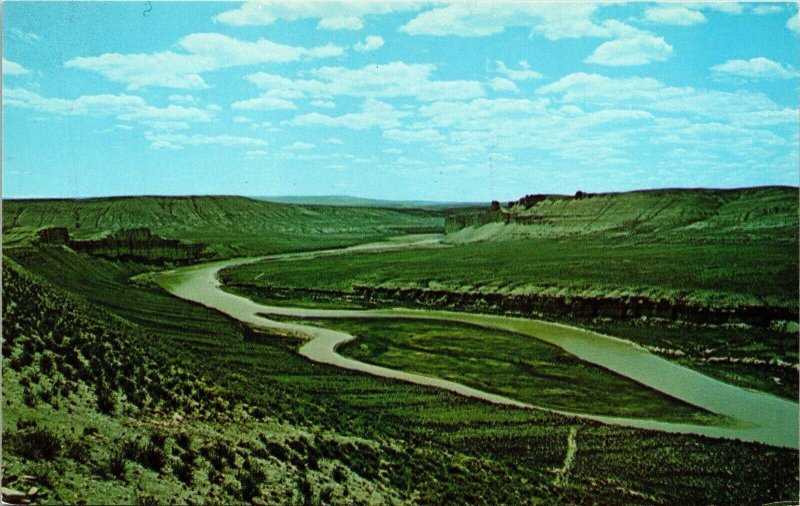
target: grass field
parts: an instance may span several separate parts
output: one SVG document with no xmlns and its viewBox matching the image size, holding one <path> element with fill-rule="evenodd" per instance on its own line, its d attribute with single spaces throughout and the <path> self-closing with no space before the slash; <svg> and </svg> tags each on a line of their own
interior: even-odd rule
<svg viewBox="0 0 800 506">
<path fill-rule="evenodd" d="M 332 257 L 286 263 L 265 262 L 224 271 L 224 280 L 238 283 L 257 283 L 286 287 L 302 287 L 350 292 L 355 285 L 422 288 L 503 293 L 550 293 L 590 295 L 635 294 L 656 297 L 671 297 L 710 303 L 766 303 L 788 306 L 797 304 L 798 257 L 791 247 L 776 247 L 770 243 L 740 244 L 639 243 L 629 240 L 610 243 L 601 237 L 515 240 L 461 245 L 432 251 L 409 251 L 374 254 L 364 253 L 343 258 Z"/>
<path fill-rule="evenodd" d="M 793 464 L 798 453 L 760 446 L 615 428 L 543 414 L 491 406 L 437 391 L 373 378 L 307 362 L 293 352 L 298 343 L 276 336 L 253 333 L 208 310 L 177 300 L 154 288 L 130 284 L 127 277 L 145 267 L 111 262 L 52 248 L 38 250 L 7 252 L 25 268 L 91 304 L 84 310 L 110 322 L 105 310 L 136 326 L 144 352 L 166 366 L 182 367 L 207 387 L 220 390 L 216 396 L 202 397 L 194 415 L 165 405 L 158 409 L 165 415 L 122 411 L 96 419 L 86 408 L 70 408 L 68 404 L 18 413 L 38 418 L 40 427 L 69 427 L 76 416 L 96 424 L 102 436 L 86 443 L 106 448 L 106 442 L 139 436 L 146 442 L 150 432 L 161 426 L 169 431 L 165 451 L 177 446 L 178 426 L 160 421 L 180 411 L 186 426 L 203 435 L 198 442 L 204 446 L 218 441 L 238 447 L 233 463 L 221 466 L 229 486 L 212 487 L 215 495 L 242 503 L 250 468 L 269 470 L 289 458 L 283 480 L 261 482 L 258 493 L 270 498 L 294 486 L 313 501 L 330 492 L 332 502 L 346 502 L 341 487 L 323 479 L 341 465 L 351 494 L 377 489 L 381 497 L 424 503 L 463 502 L 511 503 L 560 501 L 575 503 L 587 501 L 609 503 L 760 502 L 792 496 L 797 485 Z M 97 470 L 109 458 L 99 454 L 89 458 L 88 464 L 77 464 L 66 452 L 53 461 L 35 460 L 10 451 L 8 468 L 17 476 L 33 472 L 52 476 L 55 484 L 44 489 L 58 492 L 60 497 L 94 497 L 85 489 L 103 491 L 116 486 L 118 496 L 171 496 L 170 487 L 178 487 L 178 462 L 169 461 L 162 479 L 149 479 L 148 468 L 135 460 L 128 464 L 124 480 Z M 230 420 L 205 423 L 203 416 L 222 411 L 228 417 L 239 412 L 238 403 L 262 409 L 263 421 L 246 418 L 234 435 Z M 577 451 L 567 484 L 556 485 L 552 470 L 562 467 L 570 427 L 577 427 Z M 204 483 L 216 457 L 198 458 L 197 483 Z M 13 374 L 4 375 L 4 391 L 14 404 L 20 390 Z M 286 448 L 286 457 L 258 457 L 274 440 Z M 6 434 L 31 430 L 4 416 Z M 84 481 L 60 480 L 73 465 Z M 321 472 L 309 467 L 315 453 Z M 258 433 L 268 434 L 266 443 L 256 439 Z M 340 446 L 351 440 L 355 446 Z"/>
<path fill-rule="evenodd" d="M 575 412 L 627 417 L 644 417 L 692 423 L 720 423 L 719 418 L 646 388 L 632 381 L 580 360 L 554 346 L 516 334 L 445 322 L 402 320 L 333 320 L 303 319 L 302 323 L 345 331 L 358 338 L 337 349 L 341 354 L 362 361 L 398 370 L 410 371 L 454 381 L 539 406 Z"/>
</svg>

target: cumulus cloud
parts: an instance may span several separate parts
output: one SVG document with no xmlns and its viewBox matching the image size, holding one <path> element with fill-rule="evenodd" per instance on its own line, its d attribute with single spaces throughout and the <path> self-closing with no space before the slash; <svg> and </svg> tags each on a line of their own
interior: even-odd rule
<svg viewBox="0 0 800 506">
<path fill-rule="evenodd" d="M 205 135 L 199 134 L 189 135 L 169 133 L 161 133 L 145 132 L 145 138 L 152 143 L 150 147 L 158 149 L 180 149 L 185 146 L 214 145 L 233 147 L 242 146 L 265 146 L 269 144 L 263 139 L 248 137 L 226 135 Z"/>
<path fill-rule="evenodd" d="M 383 137 L 396 142 L 406 143 L 419 142 L 436 142 L 445 139 L 437 129 L 425 128 L 427 129 L 415 130 L 406 130 L 394 129 L 384 130 L 382 133 Z"/>
<path fill-rule="evenodd" d="M 192 107 L 185 107 L 172 104 L 166 107 L 157 107 L 150 105 L 141 97 L 123 94 L 84 95 L 73 99 L 43 97 L 37 93 L 19 88 L 3 88 L 3 101 L 5 106 L 16 107 L 48 113 L 73 116 L 93 116 L 98 117 L 113 116 L 122 121 L 134 121 L 144 125 L 162 129 L 180 129 L 188 123 L 198 123 L 211 121 L 214 116 L 213 111 Z"/>
<path fill-rule="evenodd" d="M 503 78 L 497 77 L 492 79 L 490 83 L 490 87 L 495 91 L 505 91 L 517 93 L 519 90 L 515 83 L 513 81 Z"/>
<path fill-rule="evenodd" d="M 297 109 L 294 103 L 288 100 L 267 96 L 261 96 L 257 98 L 234 102 L 231 106 L 233 109 L 242 110 L 288 110 Z"/>
<path fill-rule="evenodd" d="M 590 36 L 599 37 L 607 36 L 607 30 L 595 23 L 591 18 L 598 8 L 598 4 L 582 3 L 490 2 L 455 2 L 442 7 L 437 7 L 421 13 L 400 28 L 401 31 L 410 35 L 434 35 L 439 36 L 452 35 L 468 37 L 488 36 L 501 33 L 508 27 L 528 27 L 534 32 L 552 40 Z"/>
<path fill-rule="evenodd" d="M 534 80 L 543 78 L 541 74 L 531 69 L 527 61 L 520 61 L 519 63 L 520 69 L 512 69 L 506 66 L 504 62 L 500 61 L 496 61 L 496 72 L 504 75 L 508 78 L 514 81 Z"/>
<path fill-rule="evenodd" d="M 27 74 L 29 71 L 21 65 L 12 61 L 2 58 L 2 74 L 4 75 L 15 76 Z"/>
<path fill-rule="evenodd" d="M 323 141 L 326 143 L 336 145 L 342 145 L 343 141 L 340 139 L 336 137 L 331 137 Z"/>
<path fill-rule="evenodd" d="M 311 105 L 315 107 L 326 108 L 332 108 L 336 106 L 335 102 L 327 100 L 315 100 L 311 102 Z"/>
<path fill-rule="evenodd" d="M 462 80 L 440 81 L 431 78 L 436 66 L 429 64 L 407 64 L 400 61 L 385 64 L 369 65 L 354 69 L 339 67 L 325 67 L 303 72 L 314 79 L 292 79 L 263 72 L 250 75 L 245 78 L 262 89 L 275 90 L 288 90 L 300 92 L 305 95 L 317 98 L 326 98 L 341 95 L 368 97 L 414 97 L 423 101 L 430 101 L 444 98 L 459 99 L 473 98 L 484 94 L 483 87 L 479 82 Z"/>
<path fill-rule="evenodd" d="M 732 92 L 668 86 L 656 79 L 639 77 L 625 78 L 612 78 L 596 74 L 573 73 L 538 89 L 537 94 L 559 97 L 562 102 L 581 105 L 589 104 L 595 107 L 626 107 L 643 109 L 648 111 L 690 116 L 722 119 L 740 124 L 764 125 L 766 120 L 773 124 L 778 118 L 796 122 L 796 112 L 794 118 L 762 93 Z"/>
<path fill-rule="evenodd" d="M 702 12 L 677 5 L 664 6 L 652 7 L 646 9 L 644 15 L 644 20 L 648 22 L 667 25 L 688 26 L 707 22 Z"/>
<path fill-rule="evenodd" d="M 99 56 L 73 58 L 65 63 L 65 67 L 82 69 L 98 73 L 111 81 L 126 84 L 130 90 L 150 86 L 157 86 L 182 89 L 208 88 L 200 74 L 229 67 L 267 63 L 284 63 L 308 59 L 324 58 L 338 56 L 344 53 L 344 49 L 332 44 L 310 48 L 275 43 L 262 38 L 254 42 L 243 41 L 216 33 L 195 33 L 182 38 L 177 44 L 187 52 L 177 53 L 172 51 L 144 54 L 105 53 Z"/>
<path fill-rule="evenodd" d="M 800 34 L 800 11 L 794 15 L 794 16 L 790 17 L 786 24 L 786 27 L 795 33 Z"/>
<path fill-rule="evenodd" d="M 711 67 L 712 72 L 718 75 L 724 75 L 755 79 L 790 79 L 800 77 L 800 72 L 789 65 L 785 66 L 779 63 L 763 57 L 758 57 L 748 60 L 736 59 Z"/>
<path fill-rule="evenodd" d="M 301 2 L 294 0 L 257 0 L 246 2 L 238 8 L 221 13 L 214 18 L 215 21 L 232 26 L 247 26 L 270 25 L 279 20 L 288 21 L 295 21 L 305 19 L 318 19 L 317 28 L 329 30 L 361 30 L 364 25 L 364 16 L 389 14 L 393 12 L 410 11 L 416 11 L 422 6 L 418 2 L 361 1 L 357 2 L 345 1 Z"/>
<path fill-rule="evenodd" d="M 367 98 L 364 103 L 361 112 L 349 113 L 338 116 L 331 116 L 318 113 L 311 113 L 299 115 L 286 123 L 295 126 L 317 126 L 340 127 L 356 130 L 364 130 L 377 127 L 383 129 L 398 128 L 400 124 L 400 119 L 409 116 L 408 112 L 400 111 L 391 105 L 373 98 Z"/>
<path fill-rule="evenodd" d="M 188 94 L 183 95 L 177 94 L 173 94 L 168 97 L 168 101 L 181 104 L 195 104 L 201 101 L 197 98 Z"/>
<path fill-rule="evenodd" d="M 605 22 L 605 26 L 618 38 L 605 42 L 596 48 L 594 52 L 586 58 L 584 62 L 607 66 L 634 66 L 648 64 L 652 62 L 665 61 L 672 55 L 673 49 L 662 37 L 657 37 L 649 32 L 637 29 L 614 20 Z"/>
<path fill-rule="evenodd" d="M 285 146 L 284 149 L 292 151 L 307 150 L 312 149 L 316 147 L 313 143 L 299 142 L 299 141 L 289 145 Z"/>
<path fill-rule="evenodd" d="M 768 15 L 778 13 L 783 11 L 783 7 L 779 5 L 757 5 L 752 8 L 752 12 L 757 15 Z"/>
<path fill-rule="evenodd" d="M 353 47 L 356 51 L 363 52 L 372 51 L 378 49 L 384 45 L 384 40 L 382 37 L 374 35 L 368 35 L 363 43 L 356 43 Z"/>
</svg>

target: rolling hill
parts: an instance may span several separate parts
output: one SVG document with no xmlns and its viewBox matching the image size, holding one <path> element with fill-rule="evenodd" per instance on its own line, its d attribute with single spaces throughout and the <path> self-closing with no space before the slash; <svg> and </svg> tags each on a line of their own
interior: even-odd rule
<svg viewBox="0 0 800 506">
<path fill-rule="evenodd" d="M 468 242 L 486 240 L 501 240 L 546 237 L 554 238 L 579 235 L 599 234 L 612 239 L 641 236 L 653 237 L 659 240 L 696 240 L 700 238 L 733 239 L 741 240 L 768 235 L 783 242 L 795 239 L 798 223 L 798 189 L 791 187 L 760 187 L 730 190 L 684 189 L 649 190 L 622 193 L 588 194 L 579 191 L 575 196 L 529 195 L 517 201 L 510 202 L 507 208 L 494 207 L 489 211 L 459 214 L 448 218 L 447 225 L 450 242 Z"/>
<path fill-rule="evenodd" d="M 30 243 L 40 229 L 47 227 L 66 227 L 73 239 L 97 239 L 118 230 L 145 227 L 161 237 L 205 244 L 218 256 L 261 254 L 266 252 L 336 246 L 399 234 L 441 231 L 443 220 L 441 214 L 435 211 L 319 206 L 303 206 L 268 202 L 242 197 L 218 196 L 183 197 L 157 197 L 153 196 L 87 199 L 5 200 L 3 211 L 3 240 L 5 247 Z"/>
</svg>

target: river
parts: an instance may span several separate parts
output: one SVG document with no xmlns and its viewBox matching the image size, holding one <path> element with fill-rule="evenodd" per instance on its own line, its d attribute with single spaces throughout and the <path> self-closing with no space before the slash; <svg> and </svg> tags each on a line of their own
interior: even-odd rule
<svg viewBox="0 0 800 506">
<path fill-rule="evenodd" d="M 571 326 L 537 320 L 495 315 L 431 310 L 395 309 L 369 310 L 333 310 L 263 305 L 241 296 L 224 291 L 218 279 L 219 270 L 267 259 L 275 261 L 354 253 L 360 251 L 377 251 L 424 247 L 437 247 L 437 241 L 430 237 L 408 242 L 391 242 L 370 244 L 341 249 L 234 259 L 184 267 L 155 274 L 154 280 L 175 296 L 215 309 L 247 324 L 263 329 L 274 329 L 300 334 L 310 338 L 298 351 L 310 360 L 373 375 L 441 389 L 492 403 L 530 409 L 540 409 L 565 415 L 589 419 L 609 424 L 675 433 L 683 433 L 739 440 L 797 449 L 800 406 L 795 403 L 761 392 L 730 385 L 659 357 L 632 342 Z M 294 323 L 270 320 L 265 315 L 304 318 L 406 318 L 457 322 L 513 332 L 553 344 L 583 360 L 603 367 L 653 389 L 701 408 L 730 418 L 735 423 L 722 425 L 698 425 L 560 411 L 533 405 L 438 378 L 391 369 L 358 361 L 339 355 L 335 348 L 355 337 L 343 332 Z"/>
</svg>

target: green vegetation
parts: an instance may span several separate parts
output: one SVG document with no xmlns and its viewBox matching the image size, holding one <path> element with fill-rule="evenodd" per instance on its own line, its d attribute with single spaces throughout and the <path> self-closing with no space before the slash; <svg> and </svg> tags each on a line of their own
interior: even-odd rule
<svg viewBox="0 0 800 506">
<path fill-rule="evenodd" d="M 580 324 L 647 345 L 655 352 L 731 382 L 772 392 L 795 400 L 797 396 L 798 237 L 797 188 L 759 188 L 733 191 L 669 190 L 584 197 L 539 197 L 523 199 L 506 210 L 496 206 L 477 215 L 478 224 L 485 222 L 487 213 L 496 213 L 496 222 L 481 226 L 467 226 L 471 214 L 459 210 L 449 222 L 448 248 L 324 257 L 290 262 L 265 262 L 224 270 L 221 276 L 227 288 L 268 303 L 285 304 L 299 302 L 331 307 L 422 306 L 538 317 Z"/>
<path fill-rule="evenodd" d="M 40 228 L 48 227 L 66 227 L 73 239 L 98 239 L 115 231 L 146 226 L 156 235 L 189 243 L 205 243 L 209 252 L 219 257 L 259 255 L 289 251 L 343 246 L 405 233 L 435 232 L 442 231 L 443 219 L 440 211 L 357 208 L 322 206 L 302 206 L 279 204 L 240 197 L 121 197 L 75 200 L 5 200 L 3 207 L 3 242 L 6 247 L 30 244 Z"/>
<path fill-rule="evenodd" d="M 719 418 L 644 387 L 632 381 L 580 360 L 554 346 L 517 334 L 439 321 L 397 320 L 303 319 L 302 323 L 345 331 L 358 338 L 337 349 L 341 354 L 362 361 L 398 370 L 410 371 L 454 381 L 535 405 L 566 411 L 628 417 L 638 417 L 694 423 L 720 423 Z"/>
<path fill-rule="evenodd" d="M 755 445 L 616 428 L 535 412 L 492 406 L 438 391 L 347 372 L 304 360 L 294 352 L 297 342 L 280 336 L 252 332 L 211 311 L 174 298 L 153 287 L 128 283 L 128 276 L 149 268 L 132 262 L 114 262 L 55 248 L 8 250 L 15 261 L 70 293 L 47 287 L 48 298 L 70 301 L 65 322 L 74 322 L 76 313 L 88 313 L 76 325 L 108 342 L 109 324 L 120 340 L 133 340 L 141 346 L 129 357 L 153 357 L 157 364 L 153 377 L 174 377 L 177 409 L 163 402 L 154 409 L 134 409 L 124 393 L 117 391 L 114 414 L 103 413 L 91 388 L 67 401 L 59 399 L 57 408 L 39 399 L 36 408 L 25 408 L 19 372 L 5 355 L 3 385 L 9 416 L 4 417 L 4 433 L 12 440 L 15 432 L 29 431 L 30 422 L 56 436 L 61 451 L 54 460 L 36 461 L 27 450 L 9 448 L 5 454 L 7 483 L 17 487 L 26 475 L 34 476 L 49 502 L 107 502 L 111 498 L 140 503 L 197 496 L 227 503 L 245 502 L 250 493 L 266 502 L 388 502 L 517 504 L 543 502 L 657 503 L 760 502 L 793 497 L 798 483 L 794 467 L 798 452 Z M 42 302 L 4 286 L 5 321 L 19 322 L 22 334 L 33 335 L 29 320 L 8 312 L 11 305 L 29 304 L 35 321 Z M 553 470 L 562 468 L 570 427 L 577 427 L 577 449 L 569 480 L 556 485 Z M 90 450 L 87 465 L 62 449 L 71 447 L 71 427 Z M 150 436 L 159 429 L 166 433 L 163 451 L 167 457 L 159 474 L 161 436 Z M 187 394 L 202 386 L 217 393 L 212 396 Z M 22 286 L 43 284 L 26 274 Z M 42 329 L 53 327 L 53 317 L 43 317 Z M 195 464 L 186 464 L 183 453 L 196 454 Z M 232 464 L 224 448 L 236 449 Z M 49 338 L 41 340 L 45 348 L 55 346 Z M 119 352 L 114 355 L 124 363 L 127 354 Z M 160 367 L 187 371 L 178 375 Z M 184 402 L 197 404 L 193 411 L 184 407 Z M 183 450 L 188 435 L 191 452 Z M 757 479 L 747 470 L 760 469 Z M 91 427 L 83 437 L 82 424 Z"/>
<path fill-rule="evenodd" d="M 172 297 L 156 286 L 129 278 L 157 268 L 133 258 L 104 258 L 55 245 L 38 245 L 34 239 L 42 227 L 66 227 L 74 240 L 96 240 L 124 229 L 146 227 L 163 239 L 206 244 L 216 258 L 348 245 L 402 233 L 442 228 L 439 212 L 289 206 L 235 198 L 154 198 L 4 203 L 3 322 L 3 484 L 26 493 L 32 485 L 41 503 L 214 503 L 365 504 L 369 503 L 478 504 L 613 504 L 760 503 L 797 499 L 796 451 L 742 443 L 613 427 L 553 414 L 491 405 L 436 390 L 359 374 L 305 360 L 295 352 L 300 343 L 292 337 L 253 331 L 211 310 Z M 268 264 L 225 271 L 226 280 L 242 282 L 235 287 L 290 302 L 304 298 L 322 304 L 384 305 L 385 301 L 367 301 L 352 289 L 353 284 L 433 287 L 447 282 L 446 290 L 499 290 L 563 276 L 551 289 L 584 286 L 599 293 L 611 286 L 637 287 L 627 279 L 629 270 L 641 289 L 702 292 L 788 305 L 796 285 L 796 240 L 777 225 L 742 234 L 726 233 L 705 242 L 674 234 L 660 242 L 658 232 L 604 242 L 602 234 L 460 245 L 441 250 L 355 255 L 286 262 L 279 266 Z M 410 327 L 395 321 L 371 338 L 373 322 L 363 322 L 364 336 L 343 351 L 403 365 L 413 344 L 428 359 L 413 366 L 446 369 L 456 378 L 486 381 L 479 372 L 491 359 L 506 365 L 508 374 L 497 375 L 495 386 L 561 402 L 543 378 L 533 374 L 530 385 L 515 373 L 536 359 L 554 381 L 568 384 L 563 371 L 607 385 L 658 410 L 662 402 L 564 357 L 534 340 L 527 340 L 519 358 L 512 356 L 513 339 L 508 334 L 488 332 L 498 357 L 478 357 L 480 346 L 454 326 Z M 686 350 L 685 361 L 748 381 L 769 382 L 772 378 L 704 359 L 716 356 L 779 356 L 796 365 L 796 340 L 788 324 L 767 329 L 699 326 L 655 321 L 620 322 L 597 319 L 586 324 L 655 347 Z M 457 344 L 464 359 L 457 365 L 449 355 Z M 591 403 L 587 388 L 577 388 L 576 395 Z M 660 414 L 670 418 L 681 406 L 671 406 Z M 562 270 L 546 258 L 561 255 Z M 761 252 L 761 268 L 747 255 Z M 329 293 L 307 291 L 314 287 L 331 288 Z M 592 265 L 591 255 L 609 252 Z M 715 353 L 702 354 L 710 341 Z"/>
<path fill-rule="evenodd" d="M 797 304 L 798 257 L 789 245 L 779 246 L 770 243 L 742 244 L 639 243 L 629 240 L 609 241 L 599 238 L 536 239 L 468 244 L 433 250 L 380 253 L 362 253 L 345 257 L 326 257 L 293 262 L 289 269 L 285 262 L 263 262 L 224 271 L 225 282 L 243 283 L 351 292 L 354 286 L 405 288 L 508 294 L 540 293 L 560 295 L 583 295 L 636 294 L 654 297 L 694 298 L 711 303 L 731 301 L 768 302 L 790 307 Z"/>
</svg>

